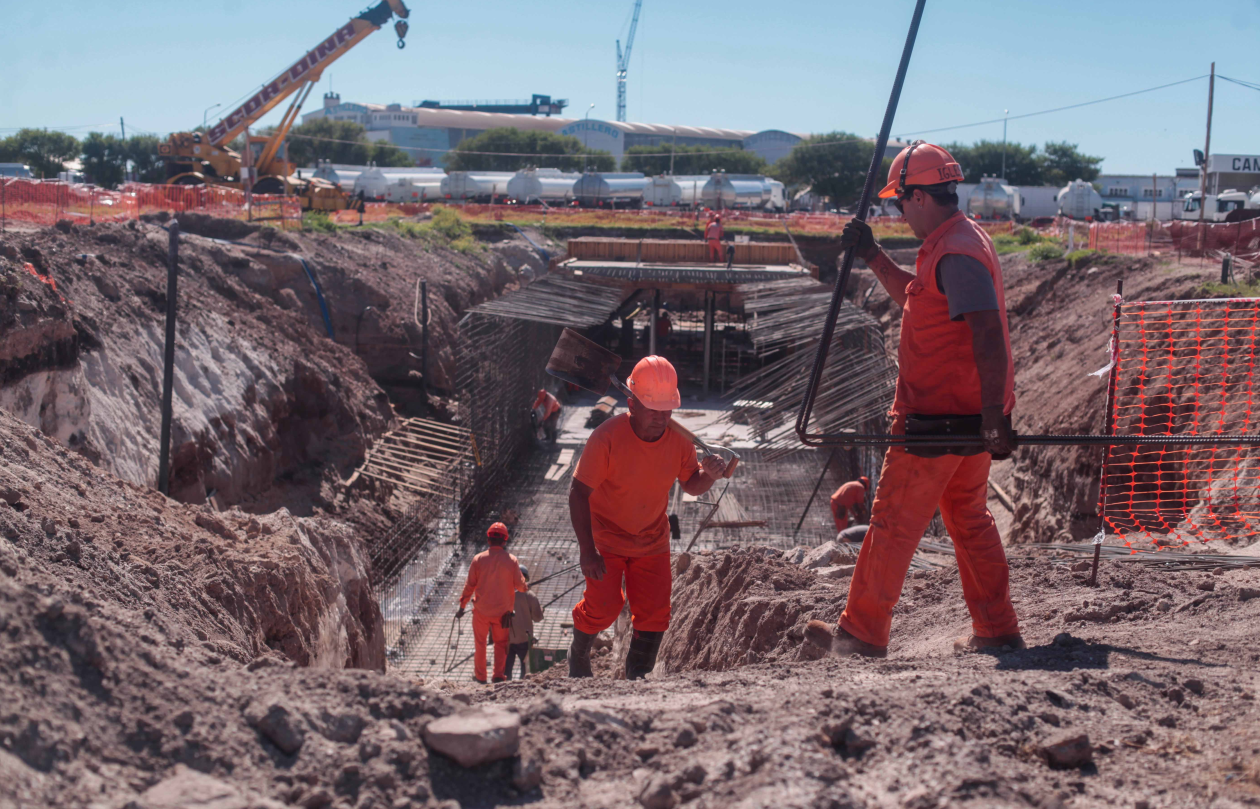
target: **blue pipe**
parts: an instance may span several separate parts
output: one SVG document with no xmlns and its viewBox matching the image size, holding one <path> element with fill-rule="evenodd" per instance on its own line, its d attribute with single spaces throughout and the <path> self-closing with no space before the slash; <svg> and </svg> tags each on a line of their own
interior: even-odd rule
<svg viewBox="0 0 1260 809">
<path fill-rule="evenodd" d="M 323 319 L 329 338 L 335 342 L 335 337 L 328 309 L 322 289 L 314 273 L 305 258 L 296 254 L 290 254 L 299 259 L 315 291 Z"/>
</svg>

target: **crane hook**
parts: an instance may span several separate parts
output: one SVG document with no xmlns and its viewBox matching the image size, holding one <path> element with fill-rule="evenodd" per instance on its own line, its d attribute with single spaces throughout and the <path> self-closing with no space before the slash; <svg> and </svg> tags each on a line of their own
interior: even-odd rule
<svg viewBox="0 0 1260 809">
<path fill-rule="evenodd" d="M 395 30 L 398 37 L 397 47 L 401 49 L 405 48 L 405 44 L 404 39 L 409 29 L 409 26 L 407 22 L 403 20 L 398 20 L 395 25 Z"/>
</svg>

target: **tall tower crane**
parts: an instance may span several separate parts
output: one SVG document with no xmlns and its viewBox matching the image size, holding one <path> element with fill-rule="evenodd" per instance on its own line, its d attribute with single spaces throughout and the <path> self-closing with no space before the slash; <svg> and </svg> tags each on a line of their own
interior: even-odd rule
<svg viewBox="0 0 1260 809">
<path fill-rule="evenodd" d="M 635 0 L 632 20 L 627 38 L 627 43 L 623 54 L 619 40 L 617 40 L 617 70 L 616 74 L 617 84 L 616 120 L 620 122 L 626 121 L 626 81 L 633 43 L 641 10 L 642 0 Z"/>
</svg>

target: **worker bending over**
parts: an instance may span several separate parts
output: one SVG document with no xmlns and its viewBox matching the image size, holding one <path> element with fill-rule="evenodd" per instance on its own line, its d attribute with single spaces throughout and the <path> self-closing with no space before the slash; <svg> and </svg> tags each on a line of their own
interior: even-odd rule
<svg viewBox="0 0 1260 809">
<path fill-rule="evenodd" d="M 515 602 L 510 630 L 508 652 L 505 675 L 508 680 L 512 679 L 514 661 L 520 659 L 520 680 L 526 675 L 526 662 L 531 644 L 534 640 L 532 633 L 534 622 L 544 620 L 543 608 L 537 597 L 528 587 L 529 573 L 525 565 L 519 565 L 520 572 L 527 584 L 526 592 L 515 592 Z"/>
<path fill-rule="evenodd" d="M 670 530 L 666 510 L 669 492 L 676 479 L 688 495 L 703 495 L 725 472 L 725 462 L 711 455 L 698 465 L 692 442 L 668 427 L 672 411 L 680 405 L 676 370 L 665 358 L 653 355 L 639 361 L 629 379 L 628 413 L 613 417 L 596 428 L 587 443 L 574 474 L 569 497 L 571 519 L 579 545 L 581 568 L 586 580 L 584 595 L 573 611 L 574 635 L 569 654 L 569 677 L 591 677 L 590 652 L 595 635 L 613 624 L 628 599 L 634 631 L 626 661 L 626 679 L 639 679 L 652 671 L 663 635 L 669 624 L 672 575 L 670 560 Z"/>
<path fill-rule="evenodd" d="M 724 236 L 724 231 L 722 223 L 721 216 L 717 215 L 710 220 L 706 226 L 705 232 L 705 236 L 708 248 L 708 258 L 710 262 L 721 262 L 723 259 L 721 243 Z"/>
<path fill-rule="evenodd" d="M 869 477 L 862 476 L 857 480 L 844 483 L 831 495 L 830 504 L 836 531 L 843 532 L 849 525 L 851 516 L 860 522 L 865 520 L 866 502 L 866 497 L 870 484 Z"/>
<path fill-rule="evenodd" d="M 456 618 L 461 618 L 471 597 L 473 601 L 474 679 L 484 685 L 487 681 L 487 635 L 492 635 L 494 647 L 494 682 L 504 681 L 509 641 L 509 630 L 517 592 L 525 592 L 528 588 L 517 559 L 504 548 L 508 538 L 508 528 L 501 522 L 495 522 L 487 531 L 488 549 L 476 555 L 471 563 Z"/>
<path fill-rule="evenodd" d="M 959 165 L 945 149 L 918 141 L 903 150 L 892 164 L 881 198 L 895 197 L 894 204 L 923 243 L 918 252 L 916 274 L 902 269 L 883 253 L 866 223 L 853 219 L 845 228 L 840 247 L 853 247 L 903 310 L 891 433 L 939 433 L 943 418 L 978 434 L 976 446 L 952 448 L 890 448 L 886 453 L 873 504 L 871 525 L 862 546 L 839 627 L 811 620 L 806 639 L 837 654 L 886 655 L 893 607 L 898 601 L 912 557 L 938 506 L 954 544 L 964 596 L 972 618 L 972 635 L 955 641 L 956 650 L 1024 646 L 1009 591 L 1009 570 L 999 533 L 988 509 L 986 489 L 991 460 L 1008 458 L 1014 447 L 1010 416 L 1014 405 L 1014 369 L 1010 347 L 1001 267 L 988 234 L 959 211 L 955 185 L 964 178 Z"/>
<path fill-rule="evenodd" d="M 545 389 L 539 389 L 537 396 L 531 406 L 532 416 L 535 422 L 535 429 L 541 424 L 548 443 L 555 444 L 558 434 L 558 425 L 562 407 L 557 398 Z"/>
</svg>

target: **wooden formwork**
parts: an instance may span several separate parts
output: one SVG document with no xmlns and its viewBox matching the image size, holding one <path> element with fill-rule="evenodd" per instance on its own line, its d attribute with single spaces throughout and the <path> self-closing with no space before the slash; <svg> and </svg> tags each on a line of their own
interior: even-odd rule
<svg viewBox="0 0 1260 809">
<path fill-rule="evenodd" d="M 704 263 L 709 260 L 707 243 L 699 240 L 623 239 L 583 237 L 568 241 L 568 257 L 586 261 L 626 261 L 643 263 L 666 264 Z M 788 242 L 735 242 L 734 263 L 742 265 L 785 265 L 799 262 L 795 246 Z"/>
</svg>

